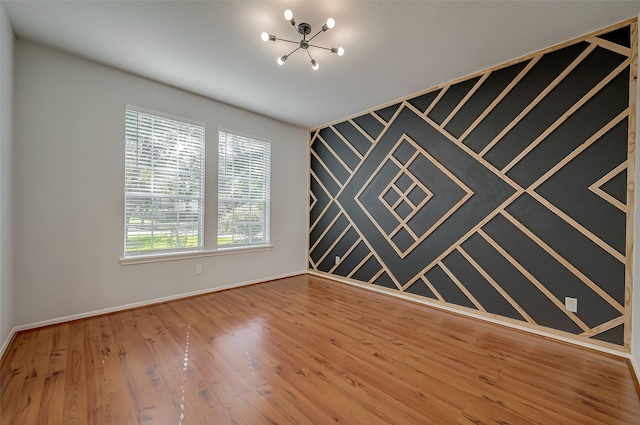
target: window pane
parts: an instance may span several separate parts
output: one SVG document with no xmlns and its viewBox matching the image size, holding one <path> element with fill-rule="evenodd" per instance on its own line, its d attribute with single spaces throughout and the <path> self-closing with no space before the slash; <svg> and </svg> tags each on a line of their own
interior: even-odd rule
<svg viewBox="0 0 640 425">
<path fill-rule="evenodd" d="M 155 252 L 201 250 L 203 245 L 204 171 L 204 127 L 157 116 L 127 108 L 125 127 L 125 256 Z"/>
<path fill-rule="evenodd" d="M 260 245 L 269 243 L 270 154 L 270 142 L 255 139 L 220 131 L 219 136 L 218 212 L 218 246 Z"/>
</svg>

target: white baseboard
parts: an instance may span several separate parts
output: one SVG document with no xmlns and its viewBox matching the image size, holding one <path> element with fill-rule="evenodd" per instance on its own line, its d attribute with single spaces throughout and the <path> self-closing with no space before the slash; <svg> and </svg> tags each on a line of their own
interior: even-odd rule
<svg viewBox="0 0 640 425">
<path fill-rule="evenodd" d="M 61 317 L 14 327 L 0 348 L 0 360 L 4 355 L 5 351 L 16 333 L 22 331 L 105 314 L 171 301 L 183 298 L 226 290 L 304 274 L 308 274 L 347 284 L 426 305 L 432 307 L 523 331 L 572 344 L 624 358 L 630 360 L 636 375 L 640 380 L 640 368 L 631 354 L 584 342 L 534 329 L 476 314 L 444 305 L 438 304 L 386 290 L 370 285 L 361 284 L 347 279 L 316 272 L 309 270 L 295 272 L 211 288 L 133 303 Z"/>
<path fill-rule="evenodd" d="M 640 381 L 640 368 L 638 364 L 638 362 L 637 364 L 633 355 L 630 357 L 630 361 L 633 368 L 634 373 L 635 371 L 636 380 Z"/>
<path fill-rule="evenodd" d="M 10 332 L 6 339 L 0 348 L 0 359 L 2 359 L 4 355 L 5 351 L 12 340 L 17 331 L 17 327 L 14 327 Z"/>
<path fill-rule="evenodd" d="M 70 321 L 92 317 L 115 312 L 142 307 L 189 297 L 199 295 L 216 292 L 239 287 L 295 276 L 307 273 L 306 270 L 295 272 L 253 280 L 225 285 L 218 287 L 184 293 L 133 303 L 71 315 L 42 321 L 21 325 L 14 327 L 8 339 L 5 343 L 6 346 L 10 340 L 12 335 L 16 332 L 38 328 L 62 323 Z M 0 352 L 0 359 L 3 352 Z"/>
<path fill-rule="evenodd" d="M 552 339 L 594 350 L 627 359 L 633 359 L 630 353 L 585 342 L 565 337 L 559 335 L 501 320 L 477 314 L 445 305 L 431 302 L 425 299 L 414 297 L 410 297 L 400 292 L 385 289 L 372 285 L 362 283 L 338 276 L 329 275 L 311 270 L 307 270 L 308 274 L 358 287 L 418 303 L 457 314 L 500 325 Z M 638 370 L 636 366 L 636 374 L 638 374 Z"/>
</svg>

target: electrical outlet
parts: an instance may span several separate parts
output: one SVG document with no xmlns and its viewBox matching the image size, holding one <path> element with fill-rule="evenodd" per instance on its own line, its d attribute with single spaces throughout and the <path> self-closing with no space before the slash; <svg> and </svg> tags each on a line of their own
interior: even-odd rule
<svg viewBox="0 0 640 425">
<path fill-rule="evenodd" d="M 340 256 L 336 256 L 335 259 L 335 265 L 339 265 L 341 260 L 341 257 Z"/>
<path fill-rule="evenodd" d="M 565 307 L 567 311 L 573 312 L 577 312 L 577 302 L 578 302 L 577 298 L 567 297 L 565 297 Z"/>
<path fill-rule="evenodd" d="M 203 266 L 201 264 L 197 264 L 199 265 L 196 265 L 196 273 L 198 274 L 202 274 L 203 272 Z"/>
</svg>

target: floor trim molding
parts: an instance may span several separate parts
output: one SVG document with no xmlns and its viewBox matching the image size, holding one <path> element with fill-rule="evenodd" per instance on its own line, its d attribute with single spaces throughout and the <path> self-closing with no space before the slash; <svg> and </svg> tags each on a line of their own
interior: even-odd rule
<svg viewBox="0 0 640 425">
<path fill-rule="evenodd" d="M 131 309 L 139 308 L 170 301 L 231 289 L 285 278 L 300 275 L 307 274 L 306 270 L 300 271 L 262 278 L 249 281 L 240 282 L 207 289 L 178 294 L 139 302 L 126 304 L 103 309 L 90 311 L 46 320 L 22 325 L 15 326 L 11 331 L 9 335 L 0 349 L 0 362 L 3 357 L 6 349 L 18 332 L 62 323 Z"/>
<path fill-rule="evenodd" d="M 633 356 L 630 356 L 632 357 L 628 360 L 628 364 L 636 390 L 637 393 L 640 398 L 640 369 Z"/>
<path fill-rule="evenodd" d="M 9 333 L 7 337 L 0 348 L 0 362 L 1 362 L 4 356 L 4 354 L 8 346 L 10 345 L 14 338 L 17 332 L 17 327 L 13 327 Z"/>
<path fill-rule="evenodd" d="M 307 274 L 346 284 L 388 295 L 436 308 L 442 310 L 488 322 L 536 335 L 555 340 L 572 345 L 593 350 L 627 360 L 632 362 L 632 357 L 630 353 L 580 341 L 564 337 L 563 336 L 534 329 L 476 314 L 444 305 L 434 303 L 414 297 L 405 296 L 403 293 L 390 291 L 370 285 L 359 283 L 355 281 L 337 276 L 329 275 L 311 270 L 307 270 Z M 636 374 L 638 374 L 638 369 L 636 366 Z"/>
<path fill-rule="evenodd" d="M 324 274 L 309 270 L 305 270 L 280 275 L 225 285 L 218 287 L 184 293 L 133 303 L 51 319 L 17 326 L 13 328 L 0 348 L 0 362 L 4 355 L 6 350 L 18 332 L 106 314 L 137 308 L 148 306 L 165 302 L 256 284 L 304 274 L 315 276 L 396 297 L 454 313 L 508 327 L 573 345 L 597 351 L 624 359 L 628 362 L 629 368 L 640 397 L 640 385 L 638 380 L 640 376 L 640 369 L 631 354 L 563 337 L 558 335 L 524 327 L 463 311 L 453 308 L 406 296 L 400 293 L 395 293 L 376 288 L 370 285 L 359 284 L 350 280 Z"/>
</svg>

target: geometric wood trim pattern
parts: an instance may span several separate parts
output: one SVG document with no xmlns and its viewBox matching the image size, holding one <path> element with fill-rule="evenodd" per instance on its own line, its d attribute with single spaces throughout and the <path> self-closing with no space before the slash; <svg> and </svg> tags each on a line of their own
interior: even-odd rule
<svg viewBox="0 0 640 425">
<path fill-rule="evenodd" d="M 423 92 L 310 132 L 309 211 L 309 270 L 342 277 L 490 317 L 629 352 L 630 348 L 636 116 L 637 70 L 637 20 L 633 19 L 594 33 Z M 577 297 L 579 306 L 576 314 L 564 308 L 565 297 Z"/>
</svg>

